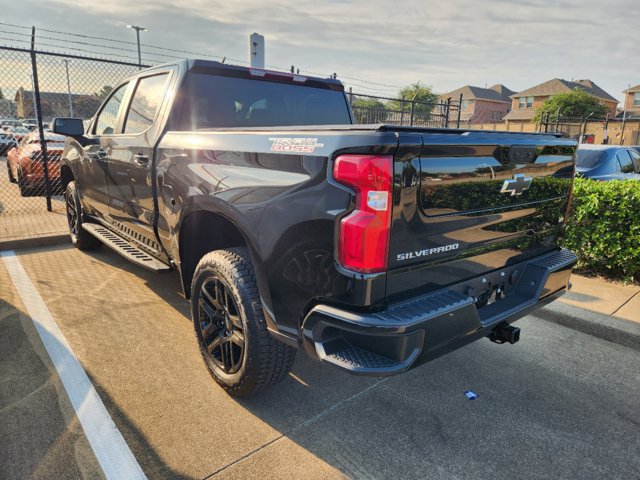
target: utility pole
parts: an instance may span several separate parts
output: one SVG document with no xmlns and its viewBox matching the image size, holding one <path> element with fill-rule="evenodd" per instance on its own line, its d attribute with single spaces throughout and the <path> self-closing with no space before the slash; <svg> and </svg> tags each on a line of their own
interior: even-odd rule
<svg viewBox="0 0 640 480">
<path fill-rule="evenodd" d="M 136 30 L 137 45 L 138 55 L 138 61 L 140 69 L 142 69 L 141 51 L 140 38 L 140 31 L 146 32 L 148 29 L 144 27 L 132 25 L 127 25 L 127 28 L 131 28 Z"/>
<path fill-rule="evenodd" d="M 68 94 L 69 110 L 69 116 L 72 117 L 74 116 L 73 109 L 72 99 L 70 85 L 69 68 L 68 63 L 69 65 L 69 59 L 65 59 L 61 61 L 65 63 L 66 77 Z"/>
</svg>

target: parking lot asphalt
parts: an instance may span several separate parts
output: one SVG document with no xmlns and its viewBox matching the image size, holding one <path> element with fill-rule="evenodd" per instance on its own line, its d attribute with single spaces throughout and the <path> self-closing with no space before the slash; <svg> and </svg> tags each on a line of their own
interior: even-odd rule
<svg viewBox="0 0 640 480">
<path fill-rule="evenodd" d="M 46 200 L 43 191 L 41 196 L 22 197 L 17 184 L 9 181 L 7 170 L 7 161 L 6 156 L 0 156 L 0 236 L 3 249 L 24 247 L 28 242 L 31 246 L 42 245 L 53 240 L 58 241 L 62 240 L 68 231 L 64 206 L 64 198 L 60 195 L 54 195 L 51 199 L 52 211 L 47 211 Z"/>
<path fill-rule="evenodd" d="M 75 416 L 66 393 L 57 375 L 20 298 L 14 288 L 4 265 L 0 264 L 0 411 L 0 478 L 7 479 L 38 478 L 102 478 L 102 472 Z"/>
<path fill-rule="evenodd" d="M 19 260 L 90 379 L 124 439 L 148 478 L 551 478 L 638 478 L 640 463 L 640 350 L 606 341 L 530 315 L 518 322 L 522 338 L 518 344 L 501 346 L 482 340 L 400 376 L 384 379 L 354 377 L 310 360 L 301 353 L 289 378 L 254 399 L 232 399 L 214 384 L 201 361 L 189 319 L 188 304 L 180 295 L 177 274 L 153 274 L 133 266 L 106 248 L 86 254 L 66 245 L 17 252 Z M 3 308 L 0 356 L 0 478 L 96 478 L 99 468 L 72 410 L 3 264 L 0 265 Z M 473 401 L 464 396 L 469 389 L 479 396 Z"/>
</svg>

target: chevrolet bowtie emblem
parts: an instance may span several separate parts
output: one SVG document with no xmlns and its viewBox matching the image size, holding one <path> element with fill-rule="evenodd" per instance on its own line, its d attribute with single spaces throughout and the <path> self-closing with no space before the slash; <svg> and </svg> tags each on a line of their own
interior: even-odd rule
<svg viewBox="0 0 640 480">
<path fill-rule="evenodd" d="M 527 178 L 522 174 L 515 174 L 512 180 L 505 180 L 503 184 L 501 189 L 501 193 L 510 193 L 511 196 L 518 195 L 522 195 L 523 192 L 529 189 L 533 178 Z"/>
</svg>

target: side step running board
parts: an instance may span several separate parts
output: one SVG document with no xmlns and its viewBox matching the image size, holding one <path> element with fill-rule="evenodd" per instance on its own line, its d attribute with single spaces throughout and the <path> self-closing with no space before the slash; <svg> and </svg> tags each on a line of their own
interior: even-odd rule
<svg viewBox="0 0 640 480">
<path fill-rule="evenodd" d="M 134 263 L 147 269 L 154 271 L 169 271 L 171 267 L 134 246 L 129 242 L 101 225 L 90 223 L 83 223 L 82 228 L 97 238 L 107 246 Z"/>
</svg>

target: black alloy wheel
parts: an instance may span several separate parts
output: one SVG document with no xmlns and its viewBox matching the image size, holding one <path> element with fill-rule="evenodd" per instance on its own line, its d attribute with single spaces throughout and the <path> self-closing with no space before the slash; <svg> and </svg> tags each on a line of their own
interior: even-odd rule
<svg viewBox="0 0 640 480">
<path fill-rule="evenodd" d="M 198 306 L 198 321 L 195 326 L 199 331 L 199 335 L 208 353 L 208 360 L 212 363 L 211 367 L 219 370 L 226 375 L 235 374 L 240 370 L 244 362 L 246 347 L 245 327 L 239 314 L 238 306 L 228 286 L 215 276 L 211 276 L 203 282 L 200 291 Z"/>
<path fill-rule="evenodd" d="M 212 251 L 203 256 L 196 267 L 191 284 L 191 311 L 195 334 L 203 360 L 214 380 L 228 393 L 235 396 L 249 396 L 277 382 L 286 376 L 295 361 L 296 349 L 282 343 L 274 338 L 267 328 L 251 255 L 246 247 L 234 247 L 229 249 Z"/>
<path fill-rule="evenodd" d="M 78 195 L 75 180 L 68 183 L 64 193 L 65 199 L 66 213 L 71 241 L 74 246 L 81 250 L 86 250 L 98 247 L 102 244 L 98 239 L 82 228 L 83 218 L 82 207 Z"/>
<path fill-rule="evenodd" d="M 78 212 L 75 200 L 74 195 L 75 190 L 67 189 L 65 193 L 66 211 L 69 229 L 72 239 L 77 237 L 79 230 L 78 216 Z"/>
</svg>

